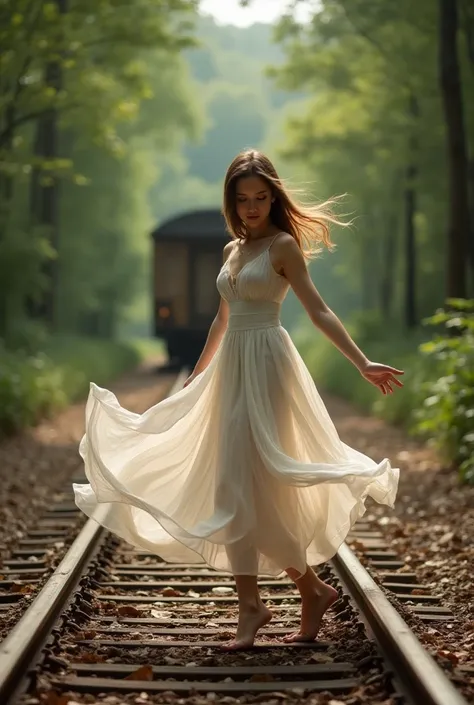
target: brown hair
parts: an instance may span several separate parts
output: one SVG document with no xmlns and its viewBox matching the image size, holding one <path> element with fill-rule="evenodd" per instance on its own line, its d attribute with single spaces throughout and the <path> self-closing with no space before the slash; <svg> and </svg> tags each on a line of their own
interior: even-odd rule
<svg viewBox="0 0 474 705">
<path fill-rule="evenodd" d="M 329 224 L 348 225 L 334 216 L 332 208 L 338 199 L 331 199 L 318 205 L 307 205 L 297 202 L 291 191 L 284 185 L 271 161 L 262 153 L 254 149 L 244 151 L 237 155 L 227 170 L 224 185 L 224 197 L 223 212 L 229 232 L 233 238 L 245 240 L 248 236 L 247 228 L 237 215 L 236 198 L 236 182 L 240 177 L 259 176 L 267 182 L 275 199 L 271 206 L 270 217 L 271 222 L 283 231 L 292 235 L 298 244 L 304 256 L 308 259 L 322 251 L 321 243 L 330 250 L 336 246 L 330 240 Z"/>
</svg>

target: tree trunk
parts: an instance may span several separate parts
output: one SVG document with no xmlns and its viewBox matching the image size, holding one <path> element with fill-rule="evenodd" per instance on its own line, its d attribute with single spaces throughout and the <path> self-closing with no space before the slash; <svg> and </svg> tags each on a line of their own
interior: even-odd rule
<svg viewBox="0 0 474 705">
<path fill-rule="evenodd" d="M 457 0 L 439 0 L 439 77 L 447 130 L 447 143 L 450 195 L 450 201 L 447 248 L 446 297 L 464 298 L 467 294 L 466 278 L 468 247 L 469 219 L 467 148 L 464 121 L 461 79 L 457 48 L 458 20 Z"/>
<path fill-rule="evenodd" d="M 381 308 L 381 312 L 385 320 L 390 320 L 393 312 L 392 306 L 393 300 L 396 265 L 396 248 L 398 224 L 396 213 L 392 212 L 389 217 L 386 227 L 383 242 L 383 251 L 381 267 L 380 300 Z"/>
<path fill-rule="evenodd" d="M 416 193 L 413 182 L 417 174 L 417 167 L 413 164 L 409 164 L 406 171 L 406 176 L 407 184 L 405 190 L 405 286 L 404 319 L 405 324 L 408 329 L 416 327 L 417 321 L 416 292 L 416 240 L 415 225 L 414 221 L 416 212 Z"/>
<path fill-rule="evenodd" d="M 374 258 L 377 255 L 372 251 L 370 233 L 375 230 L 372 204 L 368 203 L 362 210 L 366 214 L 364 227 L 365 231 L 359 242 L 359 254 L 360 298 L 361 306 L 363 311 L 369 311 L 376 307 L 378 303 L 375 296 L 375 303 L 374 301 L 374 289 L 377 295 L 377 283 L 374 287 L 374 278 L 378 275 L 374 273 Z"/>
<path fill-rule="evenodd" d="M 469 221 L 468 246 L 467 244 L 471 276 L 470 280 L 471 284 L 471 296 L 474 296 L 474 156 L 471 157 L 468 163 L 468 186 L 469 214 Z M 474 149 L 474 145 L 472 145 L 472 149 Z"/>
<path fill-rule="evenodd" d="M 11 203 L 13 196 L 13 178 L 7 173 L 0 175 L 0 242 L 4 241 L 8 223 L 8 215 L 11 207 Z M 8 310 L 9 298 L 7 290 L 0 288 L 0 338 L 8 338 Z M 10 105 L 6 112 L 6 124 L 9 125 L 14 120 L 14 110 Z M 13 135 L 11 134 L 4 148 L 4 157 L 12 147 Z"/>
<path fill-rule="evenodd" d="M 52 183 L 41 184 L 42 172 L 40 167 L 34 169 L 31 182 L 30 203 L 31 225 L 45 227 L 50 245 L 57 254 L 59 241 L 58 225 L 58 187 L 57 180 L 53 179 Z M 30 311 L 33 316 L 42 320 L 52 329 L 54 328 L 57 269 L 57 260 L 49 259 L 43 265 L 42 269 L 45 282 L 45 289 L 35 301 L 30 303 Z M 34 155 L 45 160 L 50 160 L 57 156 L 57 128 L 55 111 L 51 110 L 43 117 L 37 122 Z M 47 84 L 51 86 L 51 73 L 50 69 Z"/>
<path fill-rule="evenodd" d="M 468 249 L 471 272 L 471 296 L 474 296 L 474 139 L 469 140 L 469 130 L 467 130 L 468 174 L 468 198 L 470 206 L 470 218 L 468 238 Z M 466 51 L 469 64 L 472 72 L 470 81 L 474 80 L 474 7 L 471 0 L 464 0 L 461 4 L 461 25 L 464 31 L 466 43 Z"/>
<path fill-rule="evenodd" d="M 47 229 L 50 244 L 55 256 L 44 263 L 43 270 L 45 281 L 45 289 L 37 300 L 29 303 L 30 314 L 44 321 L 51 330 L 55 330 L 57 322 L 57 315 L 56 306 L 58 286 L 59 219 L 59 184 L 57 178 L 53 178 L 51 183 L 41 184 L 41 171 L 36 169 L 32 176 L 30 200 L 30 209 L 33 225 L 40 225 Z M 35 143 L 35 155 L 46 160 L 51 160 L 58 156 L 58 145 L 57 114 L 55 109 L 51 109 L 42 117 L 38 119 Z M 52 62 L 46 66 L 45 83 L 58 91 L 62 88 L 62 73 L 60 63 Z M 64 15 L 67 11 L 67 0 L 56 0 L 60 13 Z"/>
<path fill-rule="evenodd" d="M 462 0 L 460 9 L 461 21 L 465 33 L 467 54 L 472 68 L 474 68 L 474 7 L 472 4 L 471 0 Z"/>
<path fill-rule="evenodd" d="M 42 0 L 30 0 L 22 10 L 22 20 L 25 30 L 23 46 L 18 46 L 19 58 L 23 49 L 26 53 L 19 62 L 19 69 L 15 80 L 8 79 L 2 80 L 0 91 L 2 106 L 0 113 L 0 146 L 3 162 L 7 162 L 10 154 L 14 154 L 14 137 L 18 126 L 17 117 L 18 104 L 25 87 L 24 77 L 32 63 L 31 48 L 32 40 L 43 5 Z M 6 172 L 0 176 L 0 242 L 4 239 L 8 226 L 8 219 L 11 209 L 14 192 L 14 178 Z M 8 325 L 9 291 L 2 289 L 0 293 L 0 337 L 7 339 L 9 334 Z M 9 21 L 12 13 L 8 10 L 0 19 L 0 23 Z"/>
<path fill-rule="evenodd" d="M 416 281 L 417 261 L 415 220 L 417 205 L 416 180 L 418 176 L 418 168 L 417 164 L 418 154 L 418 137 L 416 133 L 418 126 L 419 109 L 417 97 L 412 92 L 409 97 L 408 109 L 412 125 L 412 130 L 409 141 L 409 161 L 405 173 L 405 189 L 404 193 L 405 207 L 405 285 L 404 318 L 405 326 L 409 329 L 415 328 L 418 322 L 416 299 Z"/>
</svg>

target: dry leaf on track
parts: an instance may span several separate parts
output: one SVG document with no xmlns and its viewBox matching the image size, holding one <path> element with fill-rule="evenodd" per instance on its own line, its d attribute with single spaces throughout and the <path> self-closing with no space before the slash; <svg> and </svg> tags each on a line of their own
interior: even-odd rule
<svg viewBox="0 0 474 705">
<path fill-rule="evenodd" d="M 132 680 L 149 681 L 153 681 L 153 669 L 151 665 L 146 665 L 139 668 L 135 671 L 124 678 L 124 680 Z"/>
</svg>

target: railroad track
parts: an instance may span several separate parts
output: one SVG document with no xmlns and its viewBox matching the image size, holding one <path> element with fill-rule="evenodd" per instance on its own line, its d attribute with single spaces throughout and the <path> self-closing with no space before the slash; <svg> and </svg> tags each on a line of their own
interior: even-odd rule
<svg viewBox="0 0 474 705">
<path fill-rule="evenodd" d="M 237 599 L 230 575 L 195 566 L 163 563 L 156 556 L 136 550 L 112 536 L 91 518 L 83 526 L 64 557 L 0 647 L 0 704 L 9 705 L 21 701 L 26 692 L 38 702 L 52 692 L 67 694 L 74 700 L 89 696 L 137 694 L 146 700 L 171 691 L 181 698 L 203 692 L 213 699 L 278 693 L 280 697 L 300 697 L 318 692 L 356 704 L 391 698 L 391 703 L 425 705 L 466 705 L 462 697 L 417 640 L 391 602 L 400 605 L 424 621 L 453 620 L 453 615 L 439 604 L 439 598 L 428 593 L 405 564 L 366 522 L 358 522 L 334 559 L 318 569 L 321 576 L 338 589 L 340 597 L 327 614 L 320 638 L 315 644 L 286 644 L 278 640 L 298 623 L 299 598 L 292 582 L 284 579 L 260 580 L 262 594 L 276 615 L 270 626 L 260 631 L 255 649 L 235 654 L 221 653 L 217 647 L 237 625 Z M 21 596 L 23 582 L 41 578 L 38 553 L 16 555 L 9 563 L 7 583 L 15 586 Z M 72 508 L 61 497 L 62 507 L 41 535 L 29 539 L 69 541 L 72 528 L 78 531 Z M 370 566 L 370 573 L 364 568 L 357 555 Z M 176 380 L 176 388 L 183 383 L 184 373 Z M 34 551 L 34 543 L 21 550 Z"/>
<path fill-rule="evenodd" d="M 76 506 L 71 488 L 73 482 L 86 482 L 85 476 L 82 472 L 80 476 L 72 477 L 52 492 L 47 510 L 36 520 L 32 522 L 30 528 L 18 540 L 14 549 L 4 545 L 0 547 L 3 554 L 0 558 L 0 642 L 7 630 L 11 630 L 59 564 L 86 521 L 86 517 Z M 169 374 L 169 387 L 177 376 Z"/>
<path fill-rule="evenodd" d="M 40 517 L 17 543 L 17 547 L 1 560 L 0 577 L 0 621 L 4 629 L 12 626 L 28 608 L 35 596 L 53 572 L 87 520 L 85 515 L 79 511 L 71 497 L 71 481 L 64 486 L 58 489 L 52 498 L 50 508 Z"/>
</svg>

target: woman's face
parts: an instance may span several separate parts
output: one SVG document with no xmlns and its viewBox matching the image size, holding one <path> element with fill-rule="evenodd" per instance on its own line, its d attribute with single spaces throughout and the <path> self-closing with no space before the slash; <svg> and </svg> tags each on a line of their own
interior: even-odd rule
<svg viewBox="0 0 474 705">
<path fill-rule="evenodd" d="M 262 177 L 255 175 L 239 178 L 236 183 L 236 202 L 237 214 L 250 230 L 257 230 L 267 225 L 272 203 L 272 192 L 267 182 Z"/>
</svg>

